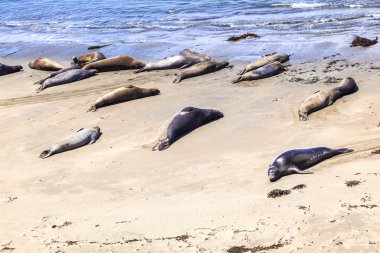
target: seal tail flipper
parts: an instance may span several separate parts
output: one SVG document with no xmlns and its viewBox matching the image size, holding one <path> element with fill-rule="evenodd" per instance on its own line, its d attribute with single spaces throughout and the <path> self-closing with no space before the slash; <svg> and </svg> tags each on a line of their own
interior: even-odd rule
<svg viewBox="0 0 380 253">
<path fill-rule="evenodd" d="M 299 111 L 299 119 L 300 121 L 304 121 L 308 120 L 308 116 L 307 113 Z"/>
<path fill-rule="evenodd" d="M 38 156 L 43 159 L 44 159 L 50 156 L 51 156 L 50 150 L 45 150 Z"/>
<path fill-rule="evenodd" d="M 98 108 L 94 105 L 93 105 L 88 109 L 88 113 L 90 111 L 95 112 L 97 109 Z"/>
<path fill-rule="evenodd" d="M 43 85 L 42 85 L 36 89 L 36 93 L 38 93 L 42 91 L 43 89 L 44 91 Z"/>
<path fill-rule="evenodd" d="M 180 83 L 182 79 L 180 78 L 182 77 L 176 77 L 173 81 L 173 83 Z"/>
<path fill-rule="evenodd" d="M 157 150 L 162 151 L 166 149 L 170 146 L 169 139 L 167 138 L 164 140 L 160 140 L 157 144 L 153 146 L 152 151 L 156 151 Z"/>
<path fill-rule="evenodd" d="M 290 172 L 291 172 L 299 174 L 313 174 L 313 172 L 305 171 L 298 169 L 300 168 L 294 167 L 292 167 L 287 170 Z"/>
<path fill-rule="evenodd" d="M 353 152 L 354 150 L 346 148 L 340 148 L 342 149 L 338 149 L 336 150 L 337 154 L 343 154 Z"/>
<path fill-rule="evenodd" d="M 240 82 L 242 80 L 242 76 L 239 76 L 238 78 L 232 81 L 233 84 L 236 83 Z"/>
</svg>

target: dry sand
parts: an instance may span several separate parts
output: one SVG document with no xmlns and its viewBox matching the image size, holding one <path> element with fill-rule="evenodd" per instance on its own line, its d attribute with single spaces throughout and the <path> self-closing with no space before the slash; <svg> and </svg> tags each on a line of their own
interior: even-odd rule
<svg viewBox="0 0 380 253">
<path fill-rule="evenodd" d="M 245 65 L 238 62 L 234 68 L 172 84 L 176 70 L 135 74 L 131 71 L 107 72 L 82 81 L 51 88 L 36 95 L 33 82 L 45 76 L 46 72 L 28 69 L 28 59 L 2 58 L 4 64 L 21 63 L 26 69 L 22 72 L 0 77 L 0 161 L 0 252 L 277 252 L 374 252 L 380 250 L 378 232 L 380 228 L 380 155 L 371 155 L 372 151 L 380 148 L 380 104 L 379 65 L 367 63 L 365 58 L 337 56 L 305 62 L 291 61 L 286 73 L 264 80 L 231 84 L 237 73 Z M 156 138 L 161 124 L 174 113 L 188 106 L 218 109 L 224 113 L 224 118 L 200 128 L 176 142 L 167 150 L 158 153 L 142 147 Z M 313 175 L 290 175 L 272 184 L 267 179 L 267 168 L 279 154 L 290 149 L 315 147 L 326 146 L 332 148 L 354 148 L 355 152 L 330 159 L 312 168 Z M 337 84 L 324 84 L 323 79 L 328 76 L 339 78 L 351 76 L 358 82 L 359 92 L 342 98 L 330 107 L 311 115 L 307 122 L 299 122 L 297 112 L 300 102 L 317 90 L 330 88 Z M 44 160 L 38 157 L 40 152 L 72 132 L 82 128 L 96 125 L 101 128 L 103 135 L 95 144 L 53 156 Z M 86 112 L 92 102 L 105 93 L 121 86 L 130 84 L 142 87 L 158 87 L 161 91 L 161 95 L 101 108 L 95 112 Z M 299 184 L 306 184 L 304 189 L 294 190 L 288 195 L 277 198 L 268 198 L 267 194 L 274 189 L 290 189 Z M 323 80 L 312 84 L 288 81 L 293 77 L 308 79 L 316 75 Z M 345 184 L 348 180 L 359 180 L 361 184 L 351 187 Z M 340 60 L 327 69 L 330 61 Z"/>
</svg>

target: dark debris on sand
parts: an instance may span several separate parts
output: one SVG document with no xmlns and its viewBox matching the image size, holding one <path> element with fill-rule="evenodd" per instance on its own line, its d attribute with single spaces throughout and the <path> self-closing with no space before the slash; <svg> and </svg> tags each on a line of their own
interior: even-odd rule
<svg viewBox="0 0 380 253">
<path fill-rule="evenodd" d="M 347 187 L 353 187 L 358 185 L 362 182 L 357 180 L 352 180 L 350 181 L 346 181 L 345 183 Z"/>
<path fill-rule="evenodd" d="M 376 150 L 375 150 L 371 152 L 372 155 L 376 155 L 380 154 L 380 149 Z M 380 123 L 379 124 L 380 126 Z"/>
<path fill-rule="evenodd" d="M 287 195 L 291 193 L 291 190 L 283 190 L 279 189 L 275 189 L 273 190 L 267 194 L 267 197 L 270 198 L 274 198 L 281 197 Z"/>
<path fill-rule="evenodd" d="M 262 251 L 266 251 L 274 249 L 278 249 L 284 246 L 285 244 L 278 242 L 280 243 L 276 243 L 269 246 L 257 246 L 253 248 L 248 248 L 245 246 L 234 246 L 227 250 L 228 253 L 240 253 L 249 252 L 254 253 Z"/>
<path fill-rule="evenodd" d="M 254 38 L 258 38 L 262 37 L 258 35 L 253 33 L 245 33 L 245 34 L 238 36 L 233 36 L 227 39 L 227 41 L 234 42 L 235 42 L 245 39 Z"/>
<path fill-rule="evenodd" d="M 302 189 L 306 188 L 306 185 L 304 184 L 300 184 L 295 186 L 291 189 L 293 190 Z"/>
<path fill-rule="evenodd" d="M 88 49 L 89 50 L 99 49 L 105 47 L 112 45 L 110 44 L 106 44 L 104 45 L 99 45 L 89 46 Z"/>
<path fill-rule="evenodd" d="M 356 35 L 350 46 L 353 47 L 361 46 L 363 47 L 367 47 L 372 45 L 377 44 L 378 40 L 378 37 L 377 37 L 373 40 L 368 39 L 363 37 L 357 36 Z"/>
</svg>

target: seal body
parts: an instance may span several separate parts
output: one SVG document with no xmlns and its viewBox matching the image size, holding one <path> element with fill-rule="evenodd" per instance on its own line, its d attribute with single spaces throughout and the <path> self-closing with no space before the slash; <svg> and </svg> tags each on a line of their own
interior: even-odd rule
<svg viewBox="0 0 380 253">
<path fill-rule="evenodd" d="M 232 83 L 236 83 L 242 81 L 246 81 L 262 79 L 276 75 L 284 71 L 285 70 L 283 66 L 280 62 L 274 62 L 254 70 L 248 72 L 242 75 Z"/>
<path fill-rule="evenodd" d="M 40 70 L 51 71 L 55 71 L 59 70 L 63 68 L 60 64 L 50 59 L 46 58 L 39 58 L 32 61 L 28 64 L 30 68 Z"/>
<path fill-rule="evenodd" d="M 276 181 L 282 177 L 287 175 L 296 173 L 303 174 L 310 174 L 310 172 L 303 171 L 325 160 L 340 154 L 348 153 L 354 150 L 344 148 L 340 149 L 332 149 L 325 147 L 318 147 L 316 148 L 291 150 L 284 153 L 277 157 L 273 163 L 268 170 L 268 176 L 270 181 L 272 182 Z"/>
<path fill-rule="evenodd" d="M 135 69 L 139 69 L 145 66 L 145 64 L 144 63 L 126 55 L 121 55 L 119 56 L 105 59 L 94 62 L 88 64 L 83 67 L 83 70 L 95 69 L 99 71 L 99 72 L 112 71 L 122 70 Z"/>
<path fill-rule="evenodd" d="M 178 55 L 170 57 L 155 63 L 149 63 L 145 66 L 136 72 L 137 73 L 146 71 L 157 70 L 171 69 L 182 68 L 186 68 L 198 63 L 211 60 L 211 58 L 207 56 L 206 56 L 192 51 L 185 49 L 187 50 L 184 50 Z"/>
<path fill-rule="evenodd" d="M 201 62 L 194 65 L 186 69 L 181 71 L 177 76 L 177 78 L 172 82 L 174 83 L 178 83 L 182 80 L 184 79 L 193 77 L 210 73 L 215 72 L 224 68 L 228 66 L 230 64 L 226 61 L 219 62 L 211 61 L 204 61 L 206 62 Z"/>
<path fill-rule="evenodd" d="M 328 91 L 319 91 L 313 94 L 304 100 L 299 107 L 299 118 L 302 122 L 308 119 L 308 115 L 314 112 L 324 108 L 333 104 L 336 100 L 345 95 L 351 94 L 357 91 L 358 87 L 354 79 L 349 77 L 345 79 L 336 87 Z"/>
<path fill-rule="evenodd" d="M 141 98 L 157 95 L 161 92 L 158 89 L 154 88 L 149 89 L 147 88 L 141 88 L 130 85 L 131 86 L 123 87 L 119 88 L 112 91 L 97 99 L 94 104 L 90 107 L 89 111 L 96 111 L 98 108 L 114 104 L 128 101 Z"/>
<path fill-rule="evenodd" d="M 0 63 L 0 76 L 1 76 L 13 73 L 18 72 L 24 68 L 20 65 L 11 66 L 3 64 Z"/>
<path fill-rule="evenodd" d="M 190 132 L 201 126 L 224 117 L 223 113 L 219 111 L 211 109 L 203 109 L 192 107 L 186 107 L 171 118 L 167 128 L 161 135 L 157 143 L 152 149 L 153 151 L 157 150 L 161 151 L 166 149 L 178 139 Z"/>
<path fill-rule="evenodd" d="M 43 82 L 40 86 L 36 91 L 38 92 L 50 87 L 51 87 L 64 84 L 73 82 L 88 78 L 95 75 L 98 71 L 93 69 L 88 70 L 78 69 L 72 69 L 74 70 L 69 70 L 65 72 L 56 75 L 56 76 L 49 78 Z"/>
<path fill-rule="evenodd" d="M 55 154 L 81 147 L 88 144 L 93 144 L 99 137 L 101 133 L 100 132 L 100 128 L 96 126 L 97 127 L 89 128 L 82 128 L 75 133 L 74 133 L 62 140 L 62 141 L 52 145 L 50 149 L 46 150 L 45 150 L 40 154 L 40 158 L 46 158 Z"/>
<path fill-rule="evenodd" d="M 73 62 L 76 63 L 85 64 L 83 65 L 90 63 L 105 59 L 106 59 L 106 56 L 102 53 L 98 52 L 94 52 L 92 53 L 78 57 L 73 57 Z"/>
<path fill-rule="evenodd" d="M 244 70 L 239 74 L 242 75 L 252 70 L 253 70 L 257 69 L 266 65 L 277 61 L 278 62 L 283 63 L 289 60 L 289 55 L 285 54 L 272 54 L 274 55 L 265 56 L 247 65 Z"/>
</svg>

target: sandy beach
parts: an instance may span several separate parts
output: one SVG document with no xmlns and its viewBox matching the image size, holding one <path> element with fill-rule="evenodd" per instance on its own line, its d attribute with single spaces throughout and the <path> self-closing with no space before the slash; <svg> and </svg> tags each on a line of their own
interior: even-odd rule
<svg viewBox="0 0 380 253">
<path fill-rule="evenodd" d="M 341 55 L 337 54 L 306 60 L 292 60 L 287 64 L 287 71 L 275 77 L 236 84 L 230 83 L 247 62 L 232 62 L 235 68 L 185 80 L 179 84 L 172 83 L 178 70 L 155 71 L 138 74 L 128 71 L 106 72 L 82 81 L 50 88 L 38 94 L 34 82 L 46 76 L 47 72 L 30 69 L 27 64 L 31 58 L 11 56 L 0 59 L 3 64 L 23 64 L 24 71 L 0 77 L 0 161 L 1 178 L 0 197 L 0 252 L 283 252 L 376 252 L 380 250 L 378 231 L 380 227 L 380 194 L 378 184 L 380 157 L 375 151 L 380 149 L 380 87 L 378 83 L 380 64 L 370 59 L 376 47 L 368 49 L 358 48 Z M 224 118 L 199 128 L 175 143 L 164 152 L 154 152 L 142 146 L 155 140 L 161 125 L 172 115 L 187 106 L 218 109 L 224 113 Z M 267 174 L 268 165 L 285 150 L 318 147 L 353 148 L 355 152 L 329 159 L 310 169 L 315 174 L 287 176 L 274 183 L 269 182 Z M 313 92 L 330 89 L 339 83 L 325 84 L 326 77 L 344 78 L 349 76 L 355 78 L 360 91 L 337 100 L 332 106 L 312 114 L 307 122 L 298 121 L 298 105 Z M 99 126 L 103 134 L 95 144 L 44 159 L 38 157 L 42 150 L 80 128 Z M 101 108 L 95 112 L 87 112 L 89 107 L 97 98 L 114 89 L 126 85 L 160 89 L 161 95 Z M 275 189 L 287 190 L 304 183 L 304 188 L 291 190 L 289 195 L 269 199 L 266 194 Z M 67 53 L 54 59 L 67 66 L 72 54 Z M 360 182 L 350 187 L 345 184 L 353 179 Z M 319 82 L 307 84 L 314 77 L 318 77 Z"/>
</svg>

